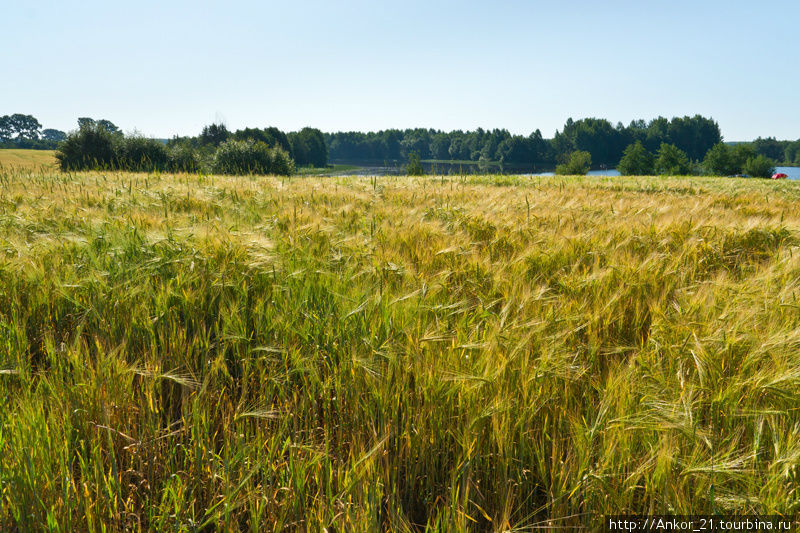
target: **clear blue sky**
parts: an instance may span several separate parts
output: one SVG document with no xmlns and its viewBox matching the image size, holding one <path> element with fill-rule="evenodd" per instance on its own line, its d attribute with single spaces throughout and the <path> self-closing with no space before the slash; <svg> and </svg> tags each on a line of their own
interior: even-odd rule
<svg viewBox="0 0 800 533">
<path fill-rule="evenodd" d="M 760 136 L 800 139 L 800 72 L 798 68 L 800 1 L 773 1 L 490 1 L 216 1 L 68 1 L 16 2 L 1 0 L 0 31 L 5 44 L 0 73 L 0 115 L 18 112 L 35 115 L 45 127 L 73 130 L 78 116 L 109 119 L 122 128 L 160 137 L 198 133 L 204 124 L 221 119 L 231 129 L 272 125 L 288 131 L 310 125 L 326 131 L 421 127 L 444 129 L 505 128 L 524 135 L 539 127 L 547 138 L 569 118 L 602 117 L 614 122 L 698 114 L 716 118 L 726 140 L 748 140 Z"/>
</svg>

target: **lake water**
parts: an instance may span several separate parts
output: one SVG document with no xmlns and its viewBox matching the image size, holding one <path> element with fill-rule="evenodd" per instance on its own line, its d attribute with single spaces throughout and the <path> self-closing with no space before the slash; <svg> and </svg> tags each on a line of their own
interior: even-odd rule
<svg viewBox="0 0 800 533">
<path fill-rule="evenodd" d="M 790 167 L 778 166 L 776 169 L 776 173 L 786 173 L 789 179 L 796 180 L 800 180 L 800 167 Z M 615 169 L 609 169 L 607 170 L 595 170 L 587 172 L 589 176 L 620 176 L 620 173 Z M 531 174 L 534 176 L 553 176 L 554 172 L 546 172 L 544 173 Z"/>
<path fill-rule="evenodd" d="M 788 179 L 796 180 L 800 180 L 800 167 L 776 167 L 776 173 L 784 173 L 788 175 Z"/>
<path fill-rule="evenodd" d="M 405 167 L 399 165 L 390 167 L 388 166 L 380 167 L 376 166 L 372 167 L 363 167 L 337 172 L 333 172 L 329 175 L 349 175 L 372 176 L 401 175 L 405 173 Z M 789 179 L 796 180 L 800 180 L 800 167 L 791 167 L 777 166 L 775 172 L 782 172 L 787 174 Z M 615 169 L 607 169 L 605 170 L 592 170 L 588 172 L 588 176 L 606 176 L 611 177 L 620 176 L 620 173 Z M 481 171 L 474 168 L 464 169 L 452 167 L 447 172 L 444 167 L 440 166 L 437 170 L 436 174 L 447 174 L 449 173 L 458 174 L 462 171 L 480 173 Z M 519 173 L 512 170 L 506 170 L 507 174 L 526 176 L 553 176 L 554 172 L 528 173 Z M 433 171 L 429 168 L 425 170 Z"/>
<path fill-rule="evenodd" d="M 620 176 L 621 174 L 615 169 L 607 169 L 605 170 L 590 170 L 587 175 L 592 176 Z M 530 174 L 524 174 L 530 176 L 555 176 L 554 172 L 544 172 L 540 173 Z"/>
</svg>

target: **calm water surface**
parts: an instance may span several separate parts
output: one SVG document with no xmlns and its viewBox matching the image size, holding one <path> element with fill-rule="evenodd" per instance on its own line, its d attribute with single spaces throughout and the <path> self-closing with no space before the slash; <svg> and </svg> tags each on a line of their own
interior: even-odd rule
<svg viewBox="0 0 800 533">
<path fill-rule="evenodd" d="M 788 179 L 796 180 L 800 180 L 800 167 L 788 167 L 778 166 L 776 169 L 776 173 L 784 173 L 788 175 Z M 620 173 L 615 169 L 609 169 L 607 170 L 593 170 L 588 172 L 588 176 L 620 176 Z M 554 172 L 547 172 L 543 173 L 532 174 L 535 176 L 553 176 Z"/>
<path fill-rule="evenodd" d="M 776 167 L 776 173 L 780 173 L 782 172 L 788 175 L 788 179 L 796 180 L 800 180 L 800 167 Z"/>
<path fill-rule="evenodd" d="M 621 174 L 615 169 L 609 169 L 605 170 L 593 170 L 589 171 L 587 175 L 592 176 L 620 176 Z M 555 176 L 554 172 L 541 172 L 543 173 L 527 174 L 522 174 L 528 176 Z"/>
</svg>

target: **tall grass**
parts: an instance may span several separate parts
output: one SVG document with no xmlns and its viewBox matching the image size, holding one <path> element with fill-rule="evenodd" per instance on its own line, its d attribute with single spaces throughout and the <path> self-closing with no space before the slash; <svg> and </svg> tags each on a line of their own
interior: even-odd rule
<svg viewBox="0 0 800 533">
<path fill-rule="evenodd" d="M 240 178 L 187 174 L 57 173 L 0 170 L 0 528 L 5 530 L 312 531 L 497 531 L 552 527 L 596 527 L 603 513 L 799 512 L 800 451 L 800 326 L 797 185 L 715 179 L 585 178 Z"/>
</svg>

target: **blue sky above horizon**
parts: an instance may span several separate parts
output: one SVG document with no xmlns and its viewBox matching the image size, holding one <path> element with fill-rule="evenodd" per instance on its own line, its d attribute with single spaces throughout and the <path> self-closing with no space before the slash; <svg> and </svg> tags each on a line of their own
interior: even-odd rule
<svg viewBox="0 0 800 533">
<path fill-rule="evenodd" d="M 197 134 L 204 124 L 222 120 L 229 128 L 276 126 L 289 132 L 307 126 L 333 131 L 418 127 L 442 129 L 504 128 L 525 135 L 538 128 L 548 138 L 569 118 L 599 117 L 627 124 L 632 120 L 700 114 L 717 120 L 727 141 L 750 140 L 757 137 L 800 138 L 799 72 L 797 68 L 797 22 L 800 18 L 800 1 L 673 1 L 669 2 L 597 1 L 534 2 L 409 1 L 388 3 L 372 1 L 220 2 L 189 1 L 83 2 L 49 0 L 40 2 L 4 2 L 0 23 L 6 46 L 0 80 L 0 115 L 19 112 L 36 116 L 45 127 L 74 130 L 79 116 L 109 119 L 126 131 L 136 130 L 155 137 Z"/>
</svg>

